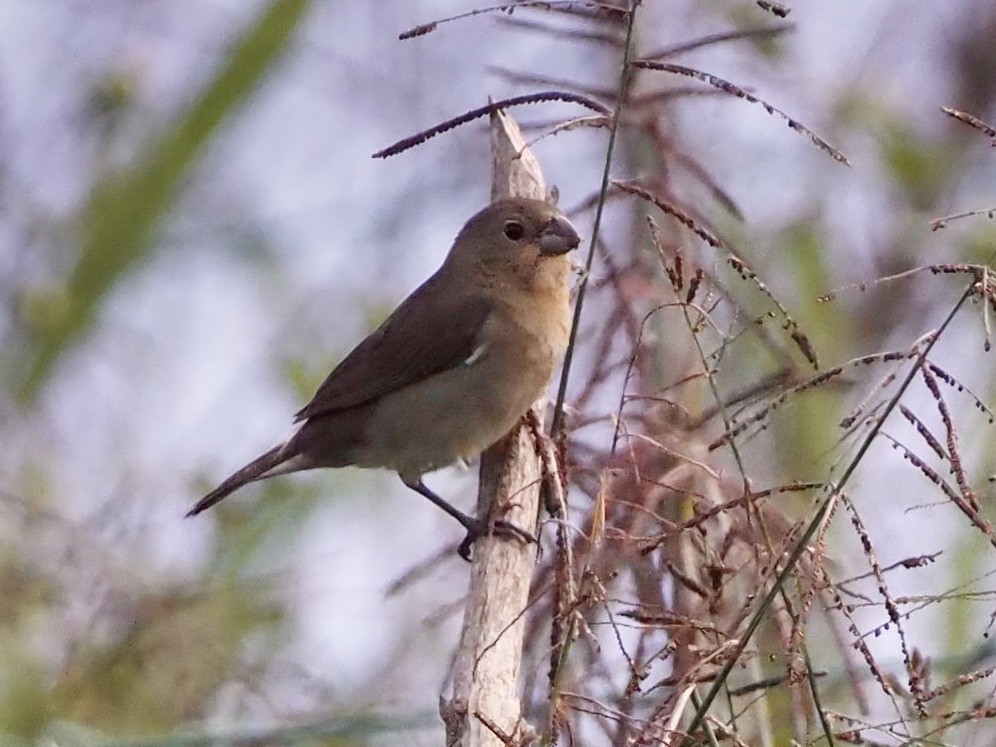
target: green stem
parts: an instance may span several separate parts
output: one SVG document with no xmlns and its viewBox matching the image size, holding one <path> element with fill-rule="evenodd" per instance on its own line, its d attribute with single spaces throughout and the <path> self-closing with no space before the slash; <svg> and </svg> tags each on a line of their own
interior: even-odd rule
<svg viewBox="0 0 996 747">
<path fill-rule="evenodd" d="M 640 0 L 631 0 L 628 14 L 626 35 L 624 43 L 622 66 L 616 102 L 614 107 L 600 190 L 584 272 L 580 283 L 572 321 L 572 327 L 564 361 L 551 427 L 551 435 L 557 443 L 564 427 L 564 407 L 569 376 L 573 359 L 579 327 L 579 323 L 598 239 L 610 176 L 610 171 L 622 110 L 628 86 L 630 69 L 629 64 L 634 27 L 635 11 Z"/>
<path fill-rule="evenodd" d="M 973 293 L 974 282 L 965 291 L 936 332 L 931 337 L 919 355 L 896 393 L 870 431 L 846 469 L 837 485 L 829 484 L 829 493 L 820 505 L 764 599 L 740 638 L 738 645 L 714 681 L 693 718 L 687 733 L 691 736 L 702 723 L 709 708 L 717 696 L 759 625 L 815 533 L 827 516 L 839 495 L 859 465 L 891 413 L 926 360 L 927 356 L 962 306 Z"/>
</svg>

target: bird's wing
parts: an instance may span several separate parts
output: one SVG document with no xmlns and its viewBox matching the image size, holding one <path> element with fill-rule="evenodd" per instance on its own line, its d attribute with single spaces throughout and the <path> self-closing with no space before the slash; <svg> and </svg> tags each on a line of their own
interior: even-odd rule
<svg viewBox="0 0 996 747">
<path fill-rule="evenodd" d="M 437 274 L 429 279 L 406 299 L 384 323 L 357 346 L 331 373 L 321 385 L 313 398 L 295 417 L 298 421 L 367 403 L 440 372 L 460 365 L 473 356 L 478 347 L 480 332 L 491 311 L 491 302 L 475 294 L 437 292 L 441 277 Z"/>
</svg>

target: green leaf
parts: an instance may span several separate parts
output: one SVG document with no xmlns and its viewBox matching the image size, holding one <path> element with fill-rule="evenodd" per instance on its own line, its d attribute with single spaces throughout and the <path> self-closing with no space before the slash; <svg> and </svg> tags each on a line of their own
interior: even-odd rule
<svg viewBox="0 0 996 747">
<path fill-rule="evenodd" d="M 104 175 L 95 186 L 79 220 L 80 248 L 78 259 L 64 286 L 51 293 L 52 304 L 46 304 L 43 299 L 32 299 L 37 308 L 43 307 L 44 313 L 34 315 L 34 339 L 29 371 L 20 393 L 23 398 L 31 398 L 46 379 L 59 355 L 89 327 L 105 297 L 126 272 L 151 254 L 154 235 L 165 215 L 175 205 L 185 179 L 197 162 L 211 136 L 232 116 L 257 88 L 286 48 L 312 0 L 274 0 L 233 47 L 221 70 L 174 127 L 144 151 L 144 155 L 131 167 Z"/>
</svg>

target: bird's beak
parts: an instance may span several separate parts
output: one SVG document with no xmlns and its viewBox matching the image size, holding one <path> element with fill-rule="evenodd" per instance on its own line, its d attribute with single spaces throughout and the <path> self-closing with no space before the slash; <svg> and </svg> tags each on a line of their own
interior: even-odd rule
<svg viewBox="0 0 996 747">
<path fill-rule="evenodd" d="M 580 237 L 574 226 L 564 217 L 559 215 L 551 219 L 539 234 L 539 247 L 542 254 L 551 255 L 561 255 L 577 247 L 580 242 Z"/>
</svg>

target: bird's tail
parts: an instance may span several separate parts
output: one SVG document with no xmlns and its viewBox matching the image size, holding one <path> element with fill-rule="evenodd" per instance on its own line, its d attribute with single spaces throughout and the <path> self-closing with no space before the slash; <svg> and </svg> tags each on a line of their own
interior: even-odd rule
<svg viewBox="0 0 996 747">
<path fill-rule="evenodd" d="M 295 455 L 287 453 L 286 444 L 279 444 L 233 474 L 212 491 L 202 498 L 187 512 L 186 516 L 191 517 L 211 507 L 236 490 L 251 482 L 280 473 L 293 470 L 293 468 L 276 470 Z"/>
</svg>

